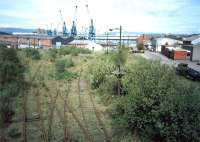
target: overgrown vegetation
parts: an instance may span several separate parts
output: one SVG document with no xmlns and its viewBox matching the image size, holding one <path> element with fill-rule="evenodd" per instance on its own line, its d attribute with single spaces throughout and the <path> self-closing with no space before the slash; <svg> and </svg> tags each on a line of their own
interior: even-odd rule
<svg viewBox="0 0 200 142">
<path fill-rule="evenodd" d="M 62 59 L 57 59 L 55 62 L 55 67 L 56 71 L 55 78 L 58 79 L 63 79 L 70 80 L 77 77 L 77 74 L 75 73 L 73 73 L 66 69 L 71 67 L 75 65 L 74 64 L 72 60 L 72 58 L 60 58 Z"/>
<path fill-rule="evenodd" d="M 20 51 L 21 61 L 26 55 L 24 63 L 27 63 L 27 72 L 25 72 L 25 78 L 30 84 L 29 90 L 25 99 L 18 97 L 22 102 L 19 103 L 21 108 L 16 112 L 18 116 L 16 120 L 22 120 L 22 113 L 25 116 L 21 122 L 14 124 L 8 129 L 5 127 L 6 121 L 11 121 L 10 116 L 13 112 L 13 103 L 16 98 L 24 87 L 24 66 L 17 56 L 17 50 L 0 47 L 0 125 L 0 136 L 5 132 L 7 137 L 14 141 L 15 139 L 22 140 L 28 139 L 33 137 L 38 141 L 55 141 L 53 140 L 75 141 L 134 141 L 133 138 L 139 136 L 141 142 L 148 141 L 162 142 L 173 141 L 181 142 L 200 141 L 200 88 L 198 83 L 194 83 L 179 77 L 175 73 L 174 69 L 166 65 L 163 65 L 158 62 L 151 62 L 132 55 L 128 55 L 128 51 L 124 46 L 118 51 L 109 54 L 78 55 L 88 51 L 79 51 L 73 47 L 57 49 L 43 50 L 35 50 L 38 51 L 41 58 L 37 58 L 37 53 L 24 50 Z M 123 96 L 117 96 L 119 79 L 115 76 L 122 72 L 123 76 L 120 80 L 120 85 L 125 93 Z M 91 88 L 89 87 L 87 78 L 91 80 Z M 28 128 L 26 128 L 26 118 L 29 122 Z M 21 105 L 23 101 L 26 102 L 26 107 Z M 95 104 L 101 99 L 102 104 Z M 22 127 L 27 132 L 22 131 Z M 24 107 L 27 110 L 23 112 Z M 80 72 L 79 75 L 75 72 Z M 40 60 L 34 61 L 36 59 Z"/>
<path fill-rule="evenodd" d="M 25 51 L 26 57 L 30 58 L 34 60 L 40 60 L 41 58 L 40 51 L 39 53 L 38 49 L 30 48 L 23 49 L 24 53 Z"/>
<path fill-rule="evenodd" d="M 50 61 L 54 62 L 57 57 L 58 51 L 58 49 L 53 48 L 48 50 L 48 55 L 50 59 Z"/>
<path fill-rule="evenodd" d="M 22 85 L 24 84 L 23 77 L 24 68 L 19 59 L 17 55 L 17 53 L 16 49 L 10 48 L 6 48 L 5 46 L 1 46 L 0 49 L 0 123 L 1 127 L 4 127 L 5 123 L 7 123 L 11 122 L 12 115 L 14 114 L 13 109 L 13 101 L 15 97 L 19 95 L 21 90 L 23 90 L 24 86 Z"/>
<path fill-rule="evenodd" d="M 128 55 L 128 48 L 127 48 L 124 46 L 120 47 L 119 47 L 118 51 L 115 53 L 114 54 L 112 58 L 112 60 L 114 63 L 116 70 L 113 72 L 114 74 L 117 78 L 117 93 L 118 95 L 122 95 L 123 93 L 123 86 L 121 82 L 122 77 L 125 75 L 125 69 L 124 67 L 126 63 Z"/>
<path fill-rule="evenodd" d="M 113 115 L 115 122 L 133 132 L 136 130 L 144 142 L 145 137 L 147 141 L 175 141 L 179 142 L 186 141 L 200 141 L 200 99 L 199 91 L 200 93 L 200 88 L 196 85 L 185 80 L 178 78 L 173 69 L 165 65 L 162 65 L 158 62 L 152 62 L 144 60 L 140 60 L 137 64 L 130 66 L 130 72 L 128 76 L 124 79 L 124 85 L 126 86 L 128 94 L 117 101 L 115 111 Z"/>
<path fill-rule="evenodd" d="M 107 76 L 111 75 L 114 69 L 114 65 L 111 61 L 111 57 L 106 55 L 103 55 L 101 58 L 96 61 L 94 66 L 91 66 L 89 71 L 91 83 L 93 89 L 96 89 L 100 87 L 100 85 L 105 83 L 106 81 L 107 83 Z"/>
<path fill-rule="evenodd" d="M 90 54 L 91 52 L 89 49 L 83 48 L 71 47 L 73 46 L 69 47 L 71 46 L 67 47 L 64 47 L 59 50 L 59 54 L 62 55 L 67 55 L 71 54 L 73 56 L 78 56 L 78 54 Z"/>
<path fill-rule="evenodd" d="M 137 49 L 140 50 L 144 50 L 145 48 L 144 44 L 141 43 L 137 45 Z"/>
<path fill-rule="evenodd" d="M 200 94 L 200 88 L 198 83 L 194 83 L 177 76 L 174 69 L 166 65 L 163 65 L 159 62 L 154 62 L 139 58 L 135 58 L 136 63 L 132 64 L 129 64 L 125 67 L 126 73 L 122 81 L 123 88 L 125 92 L 125 96 L 117 97 L 116 95 L 113 99 L 112 95 L 116 94 L 117 82 L 112 73 L 116 65 L 116 63 L 113 64 L 113 54 L 100 58 L 101 62 L 92 67 L 91 74 L 91 84 L 98 92 L 104 98 L 101 100 L 109 106 L 113 119 L 113 125 L 118 125 L 118 129 L 125 129 L 132 133 L 132 135 L 138 135 L 141 141 L 155 141 L 159 142 L 174 141 L 180 142 L 185 141 L 200 141 Z M 110 69 L 111 66 L 114 67 Z"/>
</svg>

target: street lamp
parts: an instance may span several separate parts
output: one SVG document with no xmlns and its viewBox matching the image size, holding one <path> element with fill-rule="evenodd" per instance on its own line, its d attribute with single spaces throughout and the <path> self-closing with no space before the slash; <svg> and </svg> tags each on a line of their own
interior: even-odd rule
<svg viewBox="0 0 200 142">
<path fill-rule="evenodd" d="M 121 78 L 124 76 L 125 72 L 121 69 L 121 65 L 120 64 L 118 65 L 117 66 L 118 69 L 112 73 L 117 77 L 118 81 L 118 90 L 117 93 L 118 91 L 118 96 L 121 95 Z M 110 31 L 116 30 L 120 30 L 120 38 L 119 45 L 120 43 L 119 48 L 122 48 L 122 41 L 121 43 L 122 37 L 122 27 L 120 24 L 120 28 L 118 28 L 110 29 Z M 118 48 L 118 52 L 120 56 L 120 51 Z"/>
<path fill-rule="evenodd" d="M 109 31 L 118 30 L 120 31 L 120 42 L 119 40 L 120 46 L 119 46 L 121 49 L 122 43 L 121 45 L 122 35 L 122 26 L 120 24 L 120 28 L 117 28 L 109 29 Z"/>
<path fill-rule="evenodd" d="M 107 46 L 106 44 L 107 48 L 106 46 L 106 52 L 104 53 L 108 54 L 108 32 L 105 32 L 106 38 L 106 42 Z"/>
</svg>

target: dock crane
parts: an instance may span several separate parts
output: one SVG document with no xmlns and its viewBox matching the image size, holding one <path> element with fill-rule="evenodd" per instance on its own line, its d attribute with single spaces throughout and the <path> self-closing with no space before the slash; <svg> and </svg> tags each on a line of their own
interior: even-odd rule
<svg viewBox="0 0 200 142">
<path fill-rule="evenodd" d="M 74 18 L 72 23 L 71 34 L 72 37 L 76 37 L 77 35 L 77 26 L 76 28 L 77 24 L 77 10 L 78 6 L 75 6 L 75 11 Z"/>
<path fill-rule="evenodd" d="M 48 25 L 46 25 L 47 29 L 46 31 L 48 36 L 52 36 L 53 34 L 51 28 L 49 29 Z"/>
<path fill-rule="evenodd" d="M 88 35 L 88 39 L 91 40 L 95 40 L 95 38 L 96 34 L 93 20 L 90 16 L 90 13 L 88 4 L 87 3 L 86 7 L 90 21 L 89 31 Z"/>
<path fill-rule="evenodd" d="M 63 34 L 63 36 L 67 36 L 68 34 L 65 21 L 64 22 L 61 10 L 59 10 L 61 21 L 63 24 L 62 30 Z"/>
</svg>

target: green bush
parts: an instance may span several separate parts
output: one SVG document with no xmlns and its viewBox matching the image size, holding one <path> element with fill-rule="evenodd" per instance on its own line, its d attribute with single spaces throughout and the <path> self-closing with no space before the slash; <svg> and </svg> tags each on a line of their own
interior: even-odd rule
<svg viewBox="0 0 200 142">
<path fill-rule="evenodd" d="M 123 47 L 119 48 L 119 51 L 115 52 L 112 56 L 112 60 L 115 66 L 118 67 L 123 67 L 125 64 L 127 60 L 128 54 L 128 48 L 124 47 L 126 46 L 121 46 Z"/>
<path fill-rule="evenodd" d="M 67 58 L 66 57 L 65 66 L 67 68 L 69 68 L 74 66 L 74 63 L 71 57 Z"/>
<path fill-rule="evenodd" d="M 140 60 L 136 65 L 130 66 L 130 73 L 125 77 L 123 82 L 126 87 L 128 94 L 117 101 L 115 110 L 113 113 L 113 117 L 116 122 L 123 127 L 127 128 L 131 131 L 137 130 L 140 137 L 148 141 L 167 142 L 165 141 L 176 142 L 187 142 L 192 141 L 196 142 L 200 140 L 200 88 L 195 84 L 189 82 L 178 77 L 173 69 L 165 65 L 162 65 L 158 62 L 152 62 L 144 60 Z"/>
<path fill-rule="evenodd" d="M 61 79 L 70 80 L 75 79 L 79 76 L 77 75 L 79 74 L 68 71 L 65 71 L 65 72 L 57 74 L 56 73 L 56 77 L 54 77 L 58 80 L 63 80 Z"/>
<path fill-rule="evenodd" d="M 70 72 L 66 69 L 71 67 L 75 65 L 74 64 L 72 60 L 72 58 L 63 58 L 61 59 L 56 60 L 55 64 L 56 72 L 56 79 L 68 79 L 66 80 L 72 79 L 77 77 L 77 74 L 75 73 Z"/>
<path fill-rule="evenodd" d="M 24 51 L 26 55 L 28 58 L 32 58 L 33 60 L 37 60 L 41 59 L 41 57 L 40 53 L 37 49 L 31 48 L 27 48 L 25 49 L 24 50 Z"/>
<path fill-rule="evenodd" d="M 62 59 L 57 59 L 59 60 L 56 60 L 55 64 L 56 72 L 59 73 L 63 73 L 65 70 L 65 66 L 66 60 Z"/>
<path fill-rule="evenodd" d="M 113 69 L 114 71 L 114 66 L 111 62 L 111 60 L 109 56 L 104 56 L 101 58 L 97 61 L 96 61 L 94 66 L 91 66 L 90 71 L 90 76 L 92 88 L 95 89 L 99 88 L 99 86 L 105 82 L 107 77 L 107 76 L 112 75 Z"/>
<path fill-rule="evenodd" d="M 103 94 L 106 95 L 115 95 L 117 92 L 117 80 L 115 76 L 113 75 L 110 75 L 106 76 L 106 78 L 103 84 L 102 82 L 101 85 L 100 84 L 98 91 L 99 89 L 99 91 L 103 96 Z"/>
<path fill-rule="evenodd" d="M 51 61 L 55 61 L 56 58 L 58 53 L 58 50 L 54 48 L 48 50 L 48 55 Z"/>
<path fill-rule="evenodd" d="M 137 45 L 137 49 L 140 50 L 144 50 L 145 49 L 144 44 L 141 43 Z"/>
<path fill-rule="evenodd" d="M 65 58 L 57 59 L 55 63 L 56 71 L 56 72 L 61 73 L 63 73 L 66 69 L 67 68 L 74 66 L 74 63 L 71 57 L 69 58 Z"/>
<path fill-rule="evenodd" d="M 59 52 L 60 55 L 67 55 L 72 54 L 70 55 L 76 56 L 81 53 L 82 54 L 89 54 L 92 52 L 88 49 L 83 48 L 71 47 L 64 47 L 60 49 Z"/>
<path fill-rule="evenodd" d="M 67 55 L 71 54 L 71 52 L 72 48 L 70 47 L 63 47 L 59 49 L 59 54 L 62 55 Z"/>
<path fill-rule="evenodd" d="M 16 128 L 12 128 L 8 133 L 9 137 L 13 138 L 14 139 L 19 138 L 21 136 L 21 132 Z"/>
<path fill-rule="evenodd" d="M 0 49 L 0 125 L 3 126 L 4 122 L 9 122 L 13 113 L 12 108 L 13 98 L 18 95 L 22 87 L 23 83 L 23 77 L 24 67 L 21 63 L 17 55 L 17 50 L 12 48 L 7 48 L 3 46 L 1 46 Z"/>
</svg>

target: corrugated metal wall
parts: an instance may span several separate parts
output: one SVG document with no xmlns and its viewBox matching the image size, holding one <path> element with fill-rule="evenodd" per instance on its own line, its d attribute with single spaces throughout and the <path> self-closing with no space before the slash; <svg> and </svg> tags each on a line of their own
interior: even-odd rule
<svg viewBox="0 0 200 142">
<path fill-rule="evenodd" d="M 200 61 L 200 47 L 193 47 L 192 57 L 192 61 Z"/>
</svg>

